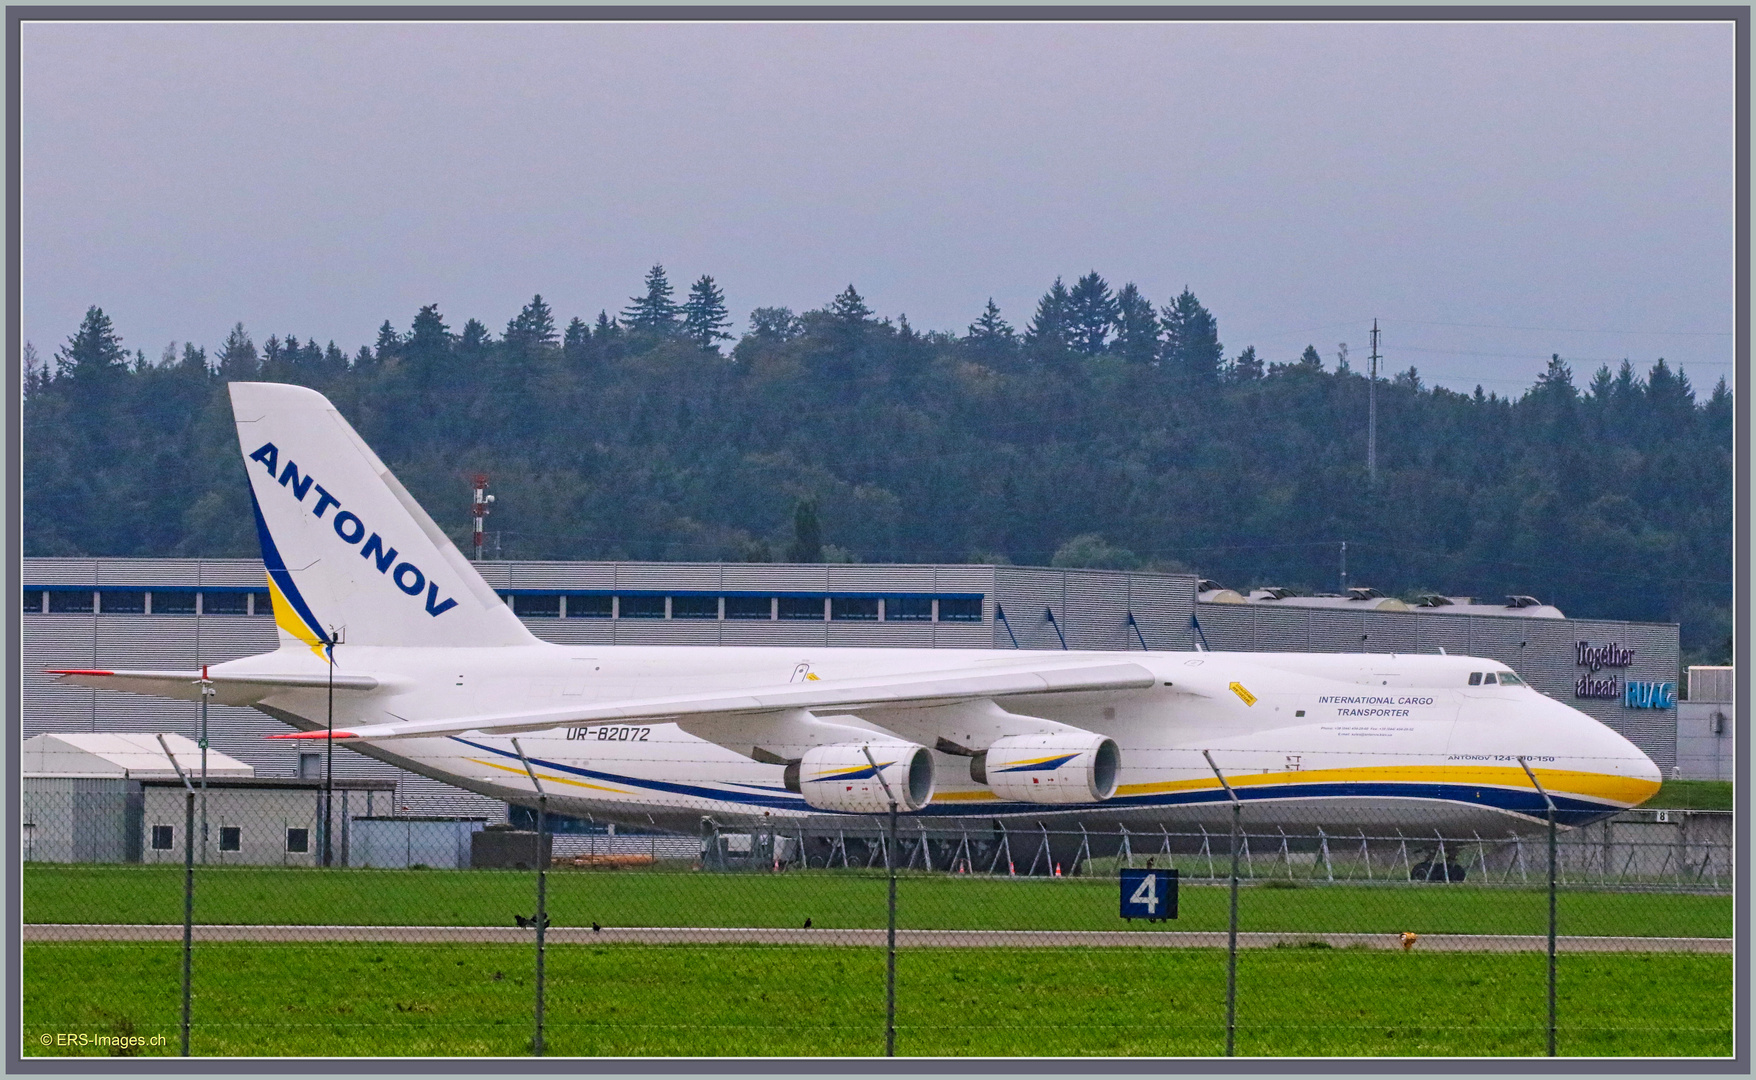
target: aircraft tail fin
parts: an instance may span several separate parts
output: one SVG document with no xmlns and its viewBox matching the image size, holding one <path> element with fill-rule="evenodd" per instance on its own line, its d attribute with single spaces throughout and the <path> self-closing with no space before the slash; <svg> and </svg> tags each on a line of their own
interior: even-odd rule
<svg viewBox="0 0 1756 1080">
<path fill-rule="evenodd" d="M 302 387 L 271 383 L 231 383 L 229 389 L 242 454 L 249 479 L 260 545 L 283 647 L 308 648 L 320 655 L 338 638 L 346 645 L 405 646 L 504 646 L 529 644 L 535 639 L 322 393 Z"/>
</svg>

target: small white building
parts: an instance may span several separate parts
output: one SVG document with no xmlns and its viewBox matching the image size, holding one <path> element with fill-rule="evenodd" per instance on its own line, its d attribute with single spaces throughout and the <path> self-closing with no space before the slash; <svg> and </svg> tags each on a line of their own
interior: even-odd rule
<svg viewBox="0 0 1756 1080">
<path fill-rule="evenodd" d="M 175 783 L 176 769 L 154 733 L 47 733 L 30 738 L 22 744 L 21 830 L 24 860 L 55 862 L 113 862 L 140 861 L 144 838 L 142 781 L 170 778 Z M 184 736 L 166 733 L 162 735 L 178 766 L 199 776 L 202 754 L 198 745 Z M 208 779 L 254 777 L 254 767 L 210 749 L 207 755 Z"/>
<path fill-rule="evenodd" d="M 66 863 L 183 862 L 189 794 L 176 772 L 179 765 L 196 791 L 196 860 L 203 864 L 314 866 L 321 862 L 324 816 L 324 787 L 322 779 L 257 778 L 252 766 L 209 749 L 203 790 L 200 746 L 181 735 L 145 733 L 42 734 L 23 743 L 22 837 L 25 861 Z M 334 863 L 346 865 L 351 817 L 392 808 L 394 780 L 347 778 L 333 781 Z"/>
<path fill-rule="evenodd" d="M 1688 699 L 1677 702 L 1677 736 L 1676 775 L 1678 779 L 1733 781 L 1735 772 L 1733 721 L 1735 716 L 1734 667 L 1691 666 L 1688 670 Z"/>
</svg>

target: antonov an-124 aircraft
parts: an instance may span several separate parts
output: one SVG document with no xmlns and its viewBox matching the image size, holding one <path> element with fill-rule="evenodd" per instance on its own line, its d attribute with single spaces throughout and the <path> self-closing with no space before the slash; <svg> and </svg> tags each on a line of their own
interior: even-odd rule
<svg viewBox="0 0 1756 1080">
<path fill-rule="evenodd" d="M 1643 802 L 1659 788 L 1660 772 L 1647 755 L 1598 720 L 1533 690 L 1501 662 L 1467 656 L 1192 652 L 1066 652 L 877 648 L 565 646 L 541 642 L 529 632 L 324 396 L 299 386 L 235 382 L 229 388 L 280 640 L 277 651 L 214 665 L 207 673 L 218 703 L 253 707 L 299 730 L 275 738 L 336 741 L 363 754 L 514 804 L 536 805 L 514 736 L 548 789 L 550 812 L 694 832 L 702 821 L 814 828 L 898 809 L 947 827 L 1004 822 L 1122 826 L 1228 821 L 1230 799 L 1216 768 L 1247 807 L 1251 828 L 1311 824 L 1502 836 L 1539 827 L 1546 812 L 1524 764 L 1554 797 L 1563 824 L 1583 824 Z M 200 671 L 76 671 L 57 674 L 87 686 L 197 701 Z"/>
</svg>

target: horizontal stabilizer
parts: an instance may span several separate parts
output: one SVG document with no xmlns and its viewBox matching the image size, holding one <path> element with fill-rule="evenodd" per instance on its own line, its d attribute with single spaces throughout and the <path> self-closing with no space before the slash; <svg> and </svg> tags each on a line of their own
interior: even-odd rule
<svg viewBox="0 0 1756 1080">
<path fill-rule="evenodd" d="M 199 701 L 202 676 L 200 671 L 177 671 L 57 669 L 44 672 L 59 677 L 59 681 L 100 689 L 115 690 L 175 699 Z M 308 688 L 325 689 L 332 685 L 328 673 L 298 674 L 264 674 L 232 676 L 210 673 L 208 681 L 214 686 L 216 703 L 232 705 L 248 705 L 285 689 Z M 381 682 L 372 676 L 335 673 L 332 686 L 338 691 L 360 692 L 377 689 Z"/>
<path fill-rule="evenodd" d="M 1101 660 L 1078 663 L 1043 661 L 1001 669 L 988 666 L 913 673 L 875 678 L 790 683 L 750 689 L 604 703 L 573 708 L 509 714 L 467 716 L 351 727 L 347 738 L 384 739 L 453 735 L 468 732 L 508 735 L 584 724 L 650 722 L 711 715 L 727 718 L 795 709 L 859 711 L 860 707 L 882 705 L 892 708 L 946 704 L 979 699 L 1043 694 L 1144 689 L 1156 684 L 1150 671 L 1132 662 Z"/>
</svg>

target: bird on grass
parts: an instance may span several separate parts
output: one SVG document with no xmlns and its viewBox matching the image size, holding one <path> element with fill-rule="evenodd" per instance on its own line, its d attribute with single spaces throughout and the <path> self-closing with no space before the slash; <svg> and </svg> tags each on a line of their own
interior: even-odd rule
<svg viewBox="0 0 1756 1080">
<path fill-rule="evenodd" d="M 812 920 L 809 916 L 804 920 L 803 928 L 808 929 L 812 927 Z"/>
<path fill-rule="evenodd" d="M 1418 935 L 1412 932 L 1403 932 L 1400 936 L 1402 948 L 1406 951 L 1411 949 L 1418 940 Z"/>
<path fill-rule="evenodd" d="M 601 932 L 602 928 L 598 922 L 594 921 L 591 924 L 593 932 Z"/>
<path fill-rule="evenodd" d="M 529 918 L 515 914 L 515 922 L 518 927 L 524 929 L 531 929 L 537 927 L 537 920 L 534 918 Z M 549 917 L 545 915 L 542 921 L 543 928 L 547 929 L 552 923 Z"/>
</svg>

